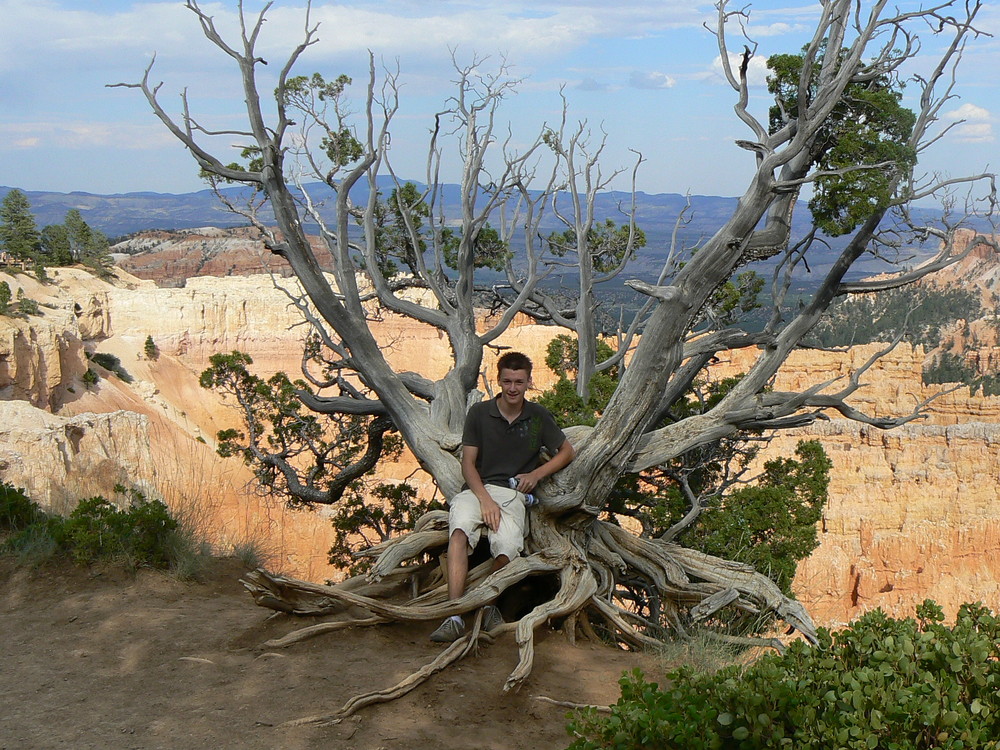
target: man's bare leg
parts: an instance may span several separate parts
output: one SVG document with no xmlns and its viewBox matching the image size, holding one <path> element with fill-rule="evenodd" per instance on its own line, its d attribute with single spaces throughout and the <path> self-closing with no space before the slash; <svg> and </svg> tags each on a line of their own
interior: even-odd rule
<svg viewBox="0 0 1000 750">
<path fill-rule="evenodd" d="M 464 593 L 468 571 L 468 538 L 465 532 L 457 528 L 452 534 L 449 541 L 447 566 L 448 572 L 448 592 L 449 600 L 459 599 Z"/>
<path fill-rule="evenodd" d="M 468 538 L 464 531 L 456 529 L 449 539 L 447 568 L 448 572 L 448 596 L 451 601 L 458 599 L 464 594 L 468 573 Z M 432 640 L 443 642 L 453 641 L 465 626 L 459 616 L 453 631 L 448 624 L 449 617 L 431 636 Z M 488 604 L 487 611 L 493 610 L 487 625 L 487 631 L 504 622 L 494 604 Z M 498 555 L 492 562 L 491 573 L 498 571 L 510 562 L 510 558 L 505 555 Z"/>
<path fill-rule="evenodd" d="M 460 529 L 456 529 L 449 538 L 447 566 L 448 580 L 448 595 L 450 602 L 459 598 L 464 594 L 468 572 L 468 538 L 466 533 Z M 452 642 L 461 635 L 465 627 L 463 618 L 457 614 L 448 618 L 431 634 L 430 639 L 436 642 Z"/>
</svg>

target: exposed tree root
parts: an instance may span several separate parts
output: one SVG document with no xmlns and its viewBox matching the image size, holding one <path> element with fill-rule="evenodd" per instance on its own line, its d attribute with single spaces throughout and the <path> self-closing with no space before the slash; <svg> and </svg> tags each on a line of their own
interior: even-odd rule
<svg viewBox="0 0 1000 750">
<path fill-rule="evenodd" d="M 472 631 L 452 643 L 432 661 L 392 687 L 363 694 L 351 698 L 338 710 L 331 714 L 319 715 L 292 720 L 278 726 L 286 727 L 309 725 L 334 725 L 365 707 L 375 704 L 387 702 L 403 696 L 420 685 L 432 676 L 465 657 L 485 634 L 480 633 L 481 612 L 476 618 Z"/>
<path fill-rule="evenodd" d="M 607 706 L 578 703 L 553 699 L 546 696 L 533 696 L 534 700 L 556 706 L 565 708 L 576 709 L 591 709 L 603 713 L 611 713 L 611 707 Z"/>
<path fill-rule="evenodd" d="M 331 632 L 357 626 L 365 626 L 389 622 L 385 618 L 379 617 L 353 619 L 319 624 L 297 630 L 277 639 L 273 639 L 261 644 L 261 648 L 283 648 L 308 639 Z"/>
<path fill-rule="evenodd" d="M 815 642 L 814 624 L 801 604 L 785 597 L 774 583 L 747 566 L 706 555 L 662 540 L 636 537 L 617 525 L 601 521 L 565 526 L 538 513 L 532 515 L 526 555 L 491 574 L 487 562 L 470 571 L 468 592 L 458 600 L 448 601 L 446 584 L 437 574 L 438 565 L 430 561 L 418 564 L 409 561 L 437 554 L 447 545 L 446 514 L 438 511 L 421 518 L 415 532 L 362 553 L 376 558 L 370 574 L 333 585 L 313 584 L 273 575 L 259 569 L 248 574 L 242 582 L 259 605 L 294 614 L 330 614 L 353 606 L 368 612 L 367 616 L 307 627 L 264 645 L 270 648 L 289 645 L 310 637 L 352 625 L 369 625 L 393 621 L 421 622 L 476 611 L 474 631 L 448 647 L 433 661 L 394 687 L 355 697 L 334 714 L 297 720 L 293 723 L 333 723 L 365 706 L 397 698 L 464 656 L 480 639 L 493 640 L 478 631 L 482 607 L 516 584 L 536 575 L 558 575 L 558 592 L 513 623 L 506 623 L 494 636 L 514 629 L 519 651 L 518 662 L 503 686 L 504 692 L 517 691 L 530 676 L 534 658 L 534 632 L 544 624 L 561 619 L 570 641 L 575 638 L 577 626 L 586 637 L 599 638 L 591 622 L 602 623 L 606 633 L 629 648 L 659 647 L 665 630 L 686 636 L 686 625 L 706 619 L 727 607 L 750 613 L 774 613 Z M 776 639 L 731 639 L 726 641 L 780 648 Z"/>
</svg>

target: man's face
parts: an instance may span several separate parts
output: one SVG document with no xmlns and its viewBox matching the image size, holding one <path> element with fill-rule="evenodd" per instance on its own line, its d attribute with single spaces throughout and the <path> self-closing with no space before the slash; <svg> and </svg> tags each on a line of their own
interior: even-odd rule
<svg viewBox="0 0 1000 750">
<path fill-rule="evenodd" d="M 511 407 L 520 407 L 523 401 L 530 382 L 530 376 L 526 370 L 521 370 L 501 369 L 499 375 L 499 384 L 504 402 Z"/>
</svg>

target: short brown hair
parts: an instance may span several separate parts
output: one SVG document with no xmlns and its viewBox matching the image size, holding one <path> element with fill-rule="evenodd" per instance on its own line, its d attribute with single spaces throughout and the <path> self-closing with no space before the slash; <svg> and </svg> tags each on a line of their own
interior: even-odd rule
<svg viewBox="0 0 1000 750">
<path fill-rule="evenodd" d="M 497 363 L 497 368 L 498 378 L 502 369 L 515 370 L 525 370 L 530 378 L 532 370 L 532 361 L 524 354 L 519 352 L 511 351 L 501 356 Z"/>
</svg>

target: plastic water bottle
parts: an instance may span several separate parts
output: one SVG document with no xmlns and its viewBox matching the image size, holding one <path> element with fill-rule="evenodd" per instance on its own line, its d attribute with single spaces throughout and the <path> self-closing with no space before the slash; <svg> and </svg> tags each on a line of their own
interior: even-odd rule
<svg viewBox="0 0 1000 750">
<path fill-rule="evenodd" d="M 531 493 L 525 493 L 525 507 L 531 507 L 538 504 L 539 500 Z M 517 477 L 511 477 L 508 482 L 510 487 L 511 488 L 516 490 L 519 483 Z"/>
</svg>

